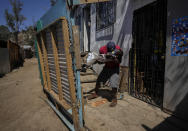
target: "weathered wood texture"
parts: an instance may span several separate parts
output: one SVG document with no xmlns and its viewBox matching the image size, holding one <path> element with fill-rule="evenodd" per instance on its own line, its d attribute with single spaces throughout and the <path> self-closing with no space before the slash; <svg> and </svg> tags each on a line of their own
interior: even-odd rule
<svg viewBox="0 0 188 131">
<path fill-rule="evenodd" d="M 119 84 L 120 92 L 126 92 L 124 91 L 128 92 L 128 67 L 125 67 L 121 66 L 120 71 L 120 75 L 119 73 L 120 79 L 120 84 L 119 82 L 120 86 Z"/>
<path fill-rule="evenodd" d="M 79 26 L 72 26 L 73 34 L 73 39 L 74 43 L 73 41 L 74 45 L 73 43 L 74 49 L 74 55 L 77 72 L 79 71 L 79 73 L 82 67 L 81 66 L 81 62 L 80 47 L 80 37 L 79 30 Z M 84 120 L 84 114 L 85 116 L 84 111 L 84 102 L 83 102 L 84 100 L 83 95 L 83 91 L 82 87 L 80 87 L 81 89 L 81 93 L 82 107 L 82 115 Z M 82 130 L 84 130 L 83 128 Z"/>
<path fill-rule="evenodd" d="M 72 65 L 72 60 L 70 52 L 69 53 L 70 43 L 69 32 L 68 23 L 66 19 L 63 19 L 62 24 L 63 35 L 64 41 L 65 51 L 67 63 L 67 69 L 69 82 L 71 97 L 72 104 L 72 108 L 73 122 L 76 130 L 80 130 L 78 117 L 77 102 L 75 88 L 75 84 L 73 72 Z"/>
<path fill-rule="evenodd" d="M 14 69 L 14 68 L 19 66 L 23 61 L 23 54 L 22 50 L 18 44 L 14 43 L 9 40 L 8 42 L 7 40 L 7 46 L 9 53 L 9 58 L 11 69 L 11 70 Z"/>
<path fill-rule="evenodd" d="M 62 100 L 62 89 L 61 80 L 60 69 L 58 57 L 58 53 L 57 44 L 56 45 L 57 42 L 55 40 L 55 36 L 53 31 L 51 28 L 51 32 L 50 32 L 52 44 L 53 51 L 55 64 L 56 76 L 58 87 L 59 95 L 59 99 Z"/>
<path fill-rule="evenodd" d="M 40 44 L 40 40 L 38 38 L 37 41 L 37 45 L 38 51 L 40 62 L 41 70 L 42 70 L 43 84 L 44 88 L 47 89 L 47 82 L 45 72 L 44 63 L 42 55 L 42 52 Z"/>
<path fill-rule="evenodd" d="M 46 69 L 47 80 L 48 90 L 51 91 L 51 85 L 52 87 L 51 83 L 50 74 L 49 70 L 48 59 L 46 47 L 44 42 L 45 40 L 45 38 L 43 32 L 42 32 L 40 36 L 41 36 L 40 39 L 41 37 L 41 41 L 43 52 L 44 61 Z"/>
<path fill-rule="evenodd" d="M 77 69 L 81 69 L 81 64 L 80 49 L 80 41 L 79 37 L 80 37 L 79 31 L 79 27 L 77 26 L 72 26 L 73 33 L 74 47 L 74 54 L 76 61 L 76 67 Z"/>
</svg>

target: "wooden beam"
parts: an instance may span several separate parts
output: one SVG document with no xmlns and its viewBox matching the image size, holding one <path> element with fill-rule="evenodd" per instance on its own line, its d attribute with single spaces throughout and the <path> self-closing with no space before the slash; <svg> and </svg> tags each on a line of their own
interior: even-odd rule
<svg viewBox="0 0 188 131">
<path fill-rule="evenodd" d="M 112 1 L 110 0 L 80 0 L 80 4 L 95 3 L 102 2 Z"/>
<path fill-rule="evenodd" d="M 68 23 L 66 19 L 62 20 L 62 28 L 64 41 L 64 45 L 66 57 L 67 63 L 67 70 L 69 82 L 70 96 L 71 94 L 72 109 L 73 121 L 75 128 L 76 131 L 79 131 L 80 129 L 78 117 L 77 102 L 75 88 L 75 83 L 73 74 L 72 65 L 72 60 L 70 52 L 69 53 L 70 41 L 69 34 Z"/>
<path fill-rule="evenodd" d="M 39 57 L 41 69 L 42 71 L 43 81 L 43 85 L 46 90 L 47 88 L 47 84 L 45 72 L 44 63 L 43 59 L 42 54 L 41 48 L 39 44 L 40 44 L 40 42 L 37 38 L 37 45 Z"/>
<path fill-rule="evenodd" d="M 56 42 L 54 32 L 52 28 L 50 32 L 51 37 L 52 47 L 53 49 L 54 59 L 56 74 L 57 83 L 59 94 L 59 99 L 62 100 L 63 96 L 62 87 L 61 82 L 61 78 L 60 69 L 58 55 L 57 43 Z"/>
<path fill-rule="evenodd" d="M 51 90 L 51 82 L 49 70 L 48 60 L 47 51 L 44 41 L 45 41 L 44 38 L 45 40 L 43 32 L 40 33 L 41 38 L 41 42 L 43 51 L 43 55 L 46 68 L 47 79 L 48 89 L 50 92 Z"/>
<path fill-rule="evenodd" d="M 81 69 L 81 65 L 80 50 L 80 41 L 79 37 L 80 39 L 79 28 L 78 26 L 72 26 L 73 34 L 73 39 L 74 43 L 73 41 L 74 45 L 73 43 L 74 49 L 74 54 L 76 61 L 76 67 L 77 69 Z"/>
</svg>

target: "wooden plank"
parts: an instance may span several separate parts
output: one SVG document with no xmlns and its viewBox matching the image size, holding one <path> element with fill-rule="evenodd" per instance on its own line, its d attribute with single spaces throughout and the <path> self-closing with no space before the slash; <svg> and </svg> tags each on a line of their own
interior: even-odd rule
<svg viewBox="0 0 188 131">
<path fill-rule="evenodd" d="M 50 92 L 51 90 L 51 83 L 49 71 L 49 68 L 47 55 L 47 51 L 44 41 L 44 35 L 41 31 L 40 36 L 41 36 L 40 39 L 41 37 L 41 42 L 43 51 L 43 55 L 46 68 L 47 79 L 48 89 Z"/>
<path fill-rule="evenodd" d="M 80 79 L 81 83 L 95 82 L 97 81 L 97 76 L 95 75 L 90 75 L 86 76 L 81 76 Z"/>
<path fill-rule="evenodd" d="M 121 66 L 120 68 L 119 79 L 120 77 L 119 85 L 119 89 L 121 93 L 126 91 L 127 93 L 128 89 L 128 67 L 124 66 Z"/>
<path fill-rule="evenodd" d="M 11 63 L 12 65 L 11 60 L 11 55 L 10 44 L 10 40 L 7 41 L 7 46 L 9 54 L 10 67 L 10 70 L 12 70 L 12 66 Z"/>
<path fill-rule="evenodd" d="M 42 53 L 41 49 L 39 45 L 40 43 L 38 39 L 37 40 L 37 45 L 39 57 L 41 69 L 42 71 L 43 81 L 43 85 L 46 90 L 47 88 L 47 84 L 45 72 L 44 64 L 43 60 Z"/>
<path fill-rule="evenodd" d="M 79 37 L 80 39 L 79 28 L 78 26 L 72 26 L 73 34 L 73 39 L 74 43 L 73 41 L 74 45 L 73 43 L 74 49 L 74 53 L 76 61 L 76 67 L 77 69 L 81 69 L 81 65 L 80 50 L 80 41 Z"/>
<path fill-rule="evenodd" d="M 69 51 L 70 43 L 69 32 L 68 27 L 68 23 L 66 19 L 62 20 L 62 28 L 63 32 L 64 44 L 65 51 L 67 62 L 67 70 L 69 82 L 70 96 L 71 94 L 72 109 L 73 121 L 75 128 L 76 131 L 79 131 L 80 129 L 78 116 L 77 103 L 76 97 L 75 86 L 74 78 L 73 74 L 72 65 L 72 60 L 71 55 Z"/>
<path fill-rule="evenodd" d="M 58 55 L 58 50 L 56 45 L 57 45 L 55 38 L 55 36 L 53 30 L 51 29 L 50 33 L 51 37 L 53 52 L 54 56 L 54 60 L 56 73 L 57 84 L 59 93 L 59 99 L 62 100 L 63 96 L 62 87 L 61 82 L 61 78 L 60 69 Z"/>
<path fill-rule="evenodd" d="M 80 0 L 80 4 L 95 3 L 102 2 L 112 1 L 110 0 Z"/>
</svg>

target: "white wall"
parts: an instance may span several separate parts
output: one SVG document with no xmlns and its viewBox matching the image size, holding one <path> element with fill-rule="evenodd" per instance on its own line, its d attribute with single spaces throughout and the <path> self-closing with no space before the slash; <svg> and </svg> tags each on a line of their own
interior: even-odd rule
<svg viewBox="0 0 188 131">
<path fill-rule="evenodd" d="M 165 73 L 164 94 L 163 107 L 168 110 L 173 111 L 180 116 L 188 120 L 188 71 L 187 66 L 188 68 L 188 57 L 180 56 L 171 56 L 171 45 L 172 39 L 171 41 L 172 20 L 179 17 L 188 16 L 188 0 L 181 0 L 181 2 L 177 0 L 168 0 L 168 8 L 167 27 L 166 58 Z M 123 60 L 121 64 L 124 66 L 128 66 L 128 52 L 132 42 L 132 23 L 133 11 L 155 1 L 156 0 L 117 0 L 116 21 L 114 25 L 106 29 L 96 33 L 96 13 L 95 4 L 92 4 L 91 13 L 91 51 L 95 51 L 98 52 L 98 49 L 109 41 L 112 40 L 123 48 L 124 54 Z M 98 40 L 95 38 L 102 36 L 103 39 Z M 98 72 L 101 67 L 95 67 Z"/>
<path fill-rule="evenodd" d="M 123 56 L 121 65 L 124 66 L 128 66 L 129 60 L 129 49 L 131 48 L 132 40 L 132 26 L 133 12 L 134 10 L 142 7 L 147 4 L 152 2 L 156 0 L 117 0 L 116 15 L 116 20 L 115 24 L 104 29 L 96 32 L 96 5 L 94 4 L 91 5 L 91 45 L 90 50 L 98 53 L 99 48 L 104 45 L 109 41 L 113 41 L 121 47 L 124 53 L 124 56 Z M 94 69 L 98 72 L 100 72 L 101 68 L 100 66 L 94 66 Z"/>
</svg>

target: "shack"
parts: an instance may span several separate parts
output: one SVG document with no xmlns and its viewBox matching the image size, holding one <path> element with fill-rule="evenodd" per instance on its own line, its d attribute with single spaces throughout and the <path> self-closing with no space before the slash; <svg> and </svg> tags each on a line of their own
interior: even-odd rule
<svg viewBox="0 0 188 131">
<path fill-rule="evenodd" d="M 24 61 L 23 57 L 22 50 L 19 45 L 16 44 L 11 41 L 10 40 L 6 41 L 1 40 L 0 43 L 0 54 L 1 52 L 0 57 L 0 74 L 3 75 L 7 73 L 8 73 L 15 68 L 21 66 L 19 65 L 23 65 L 23 59 Z"/>
<path fill-rule="evenodd" d="M 79 7 L 83 10 L 81 13 L 84 22 L 81 27 L 83 47 L 85 48 L 81 50 L 98 52 L 99 48 L 108 42 L 113 41 L 123 49 L 124 53 L 121 66 L 129 69 L 129 73 L 124 72 L 126 76 L 129 76 L 128 91 L 130 95 L 160 108 L 169 113 L 175 114 L 177 116 L 188 120 L 188 114 L 186 111 L 188 108 L 187 104 L 188 84 L 188 73 L 186 69 L 187 61 L 187 27 L 188 29 L 187 20 L 187 10 L 186 6 L 187 2 L 186 0 L 179 2 L 176 0 L 173 1 L 169 0 L 113 0 L 109 2 L 95 3 Z M 102 67 L 97 65 L 93 67 L 97 73 L 100 73 Z"/>
<path fill-rule="evenodd" d="M 98 53 L 99 48 L 108 42 L 113 41 L 123 49 L 124 54 L 121 65 L 125 69 L 124 76 L 128 76 L 125 81 L 125 86 L 130 95 L 143 101 L 158 107 L 167 112 L 182 118 L 188 120 L 187 108 L 187 104 L 188 83 L 187 79 L 188 73 L 185 67 L 187 64 L 187 30 L 188 26 L 187 22 L 186 5 L 187 1 L 183 0 L 177 5 L 177 1 L 163 0 L 114 0 L 110 1 L 106 0 L 86 0 L 88 1 L 80 0 L 58 0 L 56 4 L 37 22 L 37 41 L 35 45 L 37 52 L 42 83 L 44 90 L 50 100 L 49 104 L 71 130 L 79 130 L 85 128 L 85 124 L 83 92 L 81 76 L 86 75 L 81 72 L 80 59 L 80 52 L 94 52 Z M 94 65 L 93 68 L 98 75 L 103 67 L 100 65 Z M 87 74 L 93 74 L 91 72 Z"/>
</svg>

